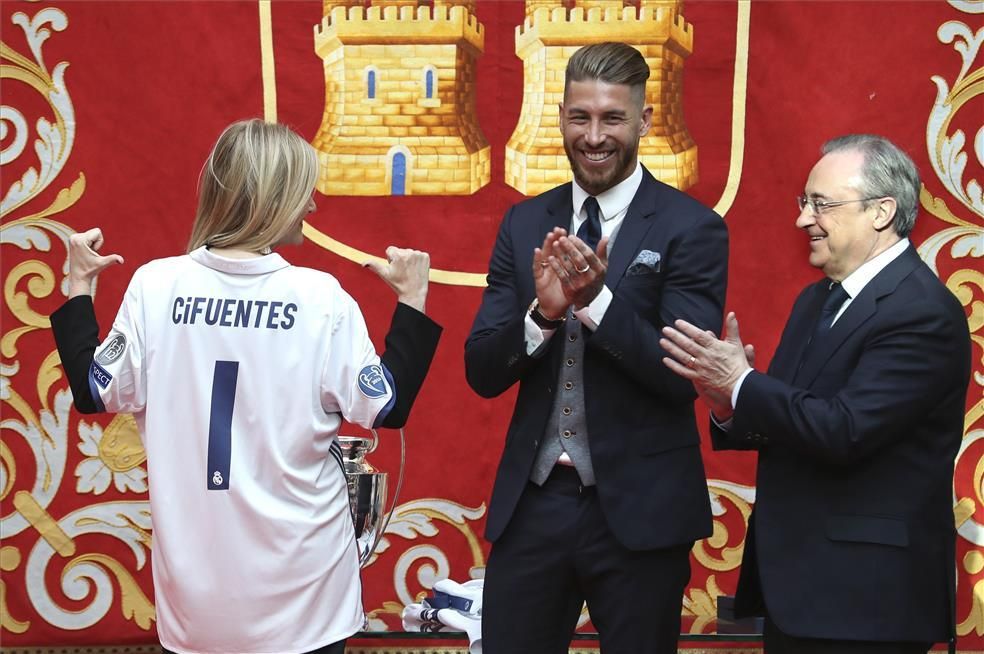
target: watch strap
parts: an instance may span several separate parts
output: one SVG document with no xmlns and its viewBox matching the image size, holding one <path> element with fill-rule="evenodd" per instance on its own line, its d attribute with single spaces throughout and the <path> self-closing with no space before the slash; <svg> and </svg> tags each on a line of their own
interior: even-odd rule
<svg viewBox="0 0 984 654">
<path fill-rule="evenodd" d="M 549 319 L 542 314 L 539 309 L 539 301 L 535 297 L 529 308 L 528 312 L 534 323 L 542 329 L 557 329 L 562 326 L 566 319 L 566 315 L 556 319 Z"/>
</svg>

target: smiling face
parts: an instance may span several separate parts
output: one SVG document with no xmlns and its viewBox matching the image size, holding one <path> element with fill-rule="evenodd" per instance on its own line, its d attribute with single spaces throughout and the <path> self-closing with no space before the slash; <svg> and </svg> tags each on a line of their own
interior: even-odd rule
<svg viewBox="0 0 984 654">
<path fill-rule="evenodd" d="M 635 95 L 629 85 L 608 83 L 598 80 L 570 81 L 566 88 L 564 101 L 560 106 L 560 123 L 565 150 L 578 184 L 591 195 L 597 195 L 629 177 L 636 168 L 639 139 L 647 133 L 651 125 L 652 106 L 644 107 L 640 98 Z"/>
<path fill-rule="evenodd" d="M 889 227 L 894 212 L 894 199 L 885 198 L 862 202 L 861 186 L 864 155 L 856 150 L 833 151 L 825 156 L 812 168 L 805 189 L 805 196 L 811 199 L 830 202 L 851 201 L 850 203 L 825 208 L 818 215 L 809 204 L 799 214 L 795 225 L 807 232 L 810 238 L 810 264 L 823 270 L 826 276 L 835 281 L 842 281 L 867 261 L 873 258 L 900 239 Z"/>
</svg>

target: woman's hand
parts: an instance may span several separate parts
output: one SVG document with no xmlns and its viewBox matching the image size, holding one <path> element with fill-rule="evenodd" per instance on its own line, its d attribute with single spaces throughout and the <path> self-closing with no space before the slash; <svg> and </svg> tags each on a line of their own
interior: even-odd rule
<svg viewBox="0 0 984 654">
<path fill-rule="evenodd" d="M 397 293 L 398 301 L 424 312 L 429 279 L 429 254 L 426 252 L 389 246 L 386 250 L 387 263 L 376 259 L 365 262 L 363 265 L 373 271 Z"/>
<path fill-rule="evenodd" d="M 99 255 L 98 251 L 105 242 L 100 228 L 93 228 L 84 232 L 72 234 L 69 239 L 69 299 L 82 295 L 91 295 L 92 284 L 103 270 L 112 265 L 124 263 L 123 257 L 117 254 Z"/>
</svg>

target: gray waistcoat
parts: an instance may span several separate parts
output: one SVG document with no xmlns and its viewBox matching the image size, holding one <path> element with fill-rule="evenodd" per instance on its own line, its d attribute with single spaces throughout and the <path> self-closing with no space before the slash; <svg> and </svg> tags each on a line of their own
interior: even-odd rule
<svg viewBox="0 0 984 654">
<path fill-rule="evenodd" d="M 573 463 L 583 484 L 587 486 L 594 485 L 595 479 L 590 456 L 584 406 L 583 372 L 584 334 L 582 323 L 570 313 L 563 327 L 552 338 L 564 338 L 563 353 L 554 403 L 542 443 L 535 459 L 530 479 L 539 486 L 545 481 L 561 453 L 566 451 Z"/>
</svg>

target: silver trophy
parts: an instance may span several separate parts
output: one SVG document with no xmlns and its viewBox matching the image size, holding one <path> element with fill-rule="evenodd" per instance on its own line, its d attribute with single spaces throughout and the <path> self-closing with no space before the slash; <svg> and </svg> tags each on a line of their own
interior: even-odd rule
<svg viewBox="0 0 984 654">
<path fill-rule="evenodd" d="M 371 558 L 390 520 L 395 509 L 403 478 L 405 449 L 403 429 L 400 430 L 401 453 L 399 477 L 394 495 L 392 508 L 386 513 L 387 482 L 388 474 L 377 470 L 364 458 L 376 449 L 379 438 L 373 429 L 371 437 L 337 436 L 341 449 L 360 564 L 363 568 Z"/>
</svg>

